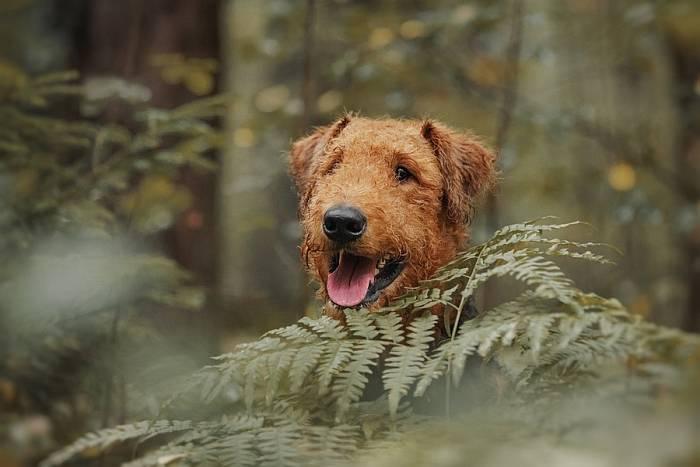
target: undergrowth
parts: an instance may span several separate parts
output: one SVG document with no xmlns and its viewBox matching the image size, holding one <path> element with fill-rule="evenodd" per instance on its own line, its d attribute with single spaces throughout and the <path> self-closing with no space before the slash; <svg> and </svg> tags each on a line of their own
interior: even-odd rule
<svg viewBox="0 0 700 467">
<path fill-rule="evenodd" d="M 381 312 L 345 310 L 346 325 L 326 317 L 302 319 L 295 324 L 268 332 L 260 340 L 238 346 L 234 351 L 214 358 L 213 364 L 198 371 L 163 404 L 162 419 L 129 424 L 88 434 L 43 461 L 44 467 L 99 459 L 130 466 L 173 465 L 325 465 L 344 464 L 371 465 L 474 465 L 503 447 L 538 446 L 545 440 L 556 455 L 565 446 L 568 433 L 610 429 L 614 424 L 590 422 L 591 414 L 608 406 L 635 414 L 652 412 L 662 397 L 672 396 L 697 410 L 697 397 L 682 398 L 689 368 L 698 366 L 699 337 L 655 325 L 629 313 L 618 301 L 580 291 L 553 260 L 563 257 L 600 263 L 609 261 L 596 251 L 600 245 L 552 238 L 552 233 L 576 224 L 548 224 L 543 220 L 504 227 L 488 241 L 464 251 L 434 277 Z M 488 280 L 507 276 L 521 283 L 523 293 L 469 320 L 462 316 L 467 303 Z M 456 311 L 453 323 L 430 313 L 437 305 Z M 447 338 L 436 341 L 436 328 L 442 327 Z M 418 449 L 425 454 L 405 455 Z M 401 317 L 411 316 L 407 327 Z M 685 456 L 698 455 L 691 448 Z M 572 410 L 584 404 L 586 410 Z"/>
</svg>

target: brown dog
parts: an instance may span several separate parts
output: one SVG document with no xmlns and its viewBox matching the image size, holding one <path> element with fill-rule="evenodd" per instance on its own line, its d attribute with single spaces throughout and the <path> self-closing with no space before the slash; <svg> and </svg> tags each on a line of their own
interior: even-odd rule
<svg viewBox="0 0 700 467">
<path fill-rule="evenodd" d="M 322 285 L 318 293 L 326 304 L 324 312 L 335 317 L 342 316 L 340 309 L 347 307 L 379 308 L 431 275 L 454 257 L 457 251 L 468 239 L 468 225 L 476 198 L 492 186 L 495 176 L 494 155 L 473 136 L 459 133 L 435 121 L 374 119 L 346 116 L 330 125 L 323 127 L 294 143 L 290 155 L 290 167 L 300 195 L 299 214 L 304 234 L 301 249 L 307 269 Z"/>
</svg>

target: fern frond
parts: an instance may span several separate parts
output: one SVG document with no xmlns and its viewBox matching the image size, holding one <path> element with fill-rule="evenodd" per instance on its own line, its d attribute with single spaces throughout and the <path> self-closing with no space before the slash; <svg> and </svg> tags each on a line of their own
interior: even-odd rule
<svg viewBox="0 0 700 467">
<path fill-rule="evenodd" d="M 332 427 L 309 427 L 305 429 L 305 436 L 300 448 L 305 452 L 306 461 L 305 465 L 323 467 L 330 465 L 341 465 L 347 462 L 357 451 L 360 444 L 361 434 L 358 426 L 346 425 L 339 425 Z"/>
<path fill-rule="evenodd" d="M 375 339 L 379 334 L 379 332 L 372 317 L 362 310 L 346 310 L 345 312 L 346 322 L 353 335 L 360 338 L 371 339 Z"/>
<path fill-rule="evenodd" d="M 366 340 L 358 343 L 353 350 L 349 363 L 343 367 L 335 381 L 333 387 L 333 393 L 336 400 L 337 408 L 337 418 L 341 420 L 350 407 L 352 403 L 358 401 L 362 395 L 368 380 L 368 375 L 372 373 L 373 369 L 377 364 L 380 355 L 384 349 L 383 343 L 378 341 Z"/>
<path fill-rule="evenodd" d="M 322 356 L 316 371 L 318 379 L 318 392 L 321 396 L 327 394 L 330 389 L 331 383 L 334 377 L 338 375 L 342 367 L 350 361 L 354 346 L 354 342 L 335 340 L 327 342 Z"/>
<path fill-rule="evenodd" d="M 58 465 L 76 457 L 87 448 L 103 449 L 120 442 L 141 441 L 169 432 L 182 432 L 161 447 L 130 463 L 130 467 L 176 463 L 191 465 L 326 465 L 342 463 L 373 446 L 398 444 L 406 432 L 436 417 L 420 417 L 411 411 L 411 397 L 423 397 L 434 382 L 442 378 L 448 386 L 461 384 L 469 359 L 481 358 L 494 363 L 517 396 L 508 407 L 508 414 L 531 413 L 527 427 L 542 427 L 542 407 L 563 397 L 570 388 L 584 385 L 602 393 L 623 394 L 628 380 L 614 379 L 606 383 L 604 373 L 614 366 L 621 375 L 638 374 L 638 394 L 650 394 L 651 382 L 668 384 L 661 376 L 670 364 L 685 364 L 700 355 L 700 338 L 651 324 L 629 314 L 619 301 L 581 292 L 553 260 L 562 257 L 604 263 L 608 260 L 591 250 L 603 245 L 548 238 L 544 235 L 575 224 L 545 224 L 530 222 L 502 228 L 491 240 L 462 253 L 418 289 L 412 290 L 386 309 L 371 313 L 366 310 L 345 310 L 345 324 L 326 317 L 318 319 L 303 318 L 296 324 L 268 332 L 258 341 L 237 346 L 234 351 L 216 358 L 188 382 L 185 392 L 196 391 L 207 404 L 232 387 L 243 394 L 244 404 L 228 404 L 227 415 L 208 422 L 142 422 L 86 436 L 48 459 L 44 465 Z M 438 317 L 425 310 L 438 306 L 461 315 L 467 302 L 485 282 L 498 277 L 512 277 L 526 289 L 519 296 L 467 320 L 457 320 L 447 341 L 435 342 Z M 372 374 L 380 375 L 384 392 L 378 398 L 368 401 L 367 385 Z M 637 368 L 628 368 L 628 362 L 637 362 Z"/>
<path fill-rule="evenodd" d="M 421 374 L 421 368 L 427 357 L 429 344 L 434 338 L 436 318 L 432 313 L 413 319 L 410 326 L 406 344 L 401 344 L 393 346 L 385 364 L 385 368 L 382 376 L 385 389 L 388 393 L 389 411 L 392 416 L 396 415 L 401 398 L 407 394 L 410 388 Z"/>
<path fill-rule="evenodd" d="M 176 461 L 180 463 L 185 462 L 196 465 L 208 462 L 220 462 L 230 459 L 235 459 L 242 465 L 254 465 L 257 460 L 257 453 L 248 441 L 253 442 L 256 431 L 262 428 L 265 421 L 263 417 L 253 417 L 244 415 L 222 420 L 205 426 L 200 424 L 154 451 L 124 464 L 124 467 L 146 467 L 166 465 Z"/>
<path fill-rule="evenodd" d="M 414 397 L 422 397 L 430 385 L 436 380 L 443 376 L 448 366 L 448 355 L 451 345 L 447 343 L 439 347 L 427 360 L 421 369 L 416 387 L 414 393 Z"/>
<path fill-rule="evenodd" d="M 304 343 L 318 340 L 318 336 L 304 327 L 295 324 L 270 331 L 262 337 L 278 337 L 285 341 L 295 343 Z"/>
<path fill-rule="evenodd" d="M 245 367 L 243 374 L 244 381 L 243 392 L 243 399 L 249 410 L 253 407 L 257 395 L 256 392 L 260 386 L 262 386 L 261 382 L 268 375 L 266 371 L 267 365 L 268 354 L 262 354 L 262 355 L 252 358 Z"/>
<path fill-rule="evenodd" d="M 302 435 L 301 427 L 295 424 L 281 424 L 281 425 L 262 429 L 256 434 L 255 443 L 260 453 L 257 460 L 260 466 L 267 466 L 272 467 L 287 466 L 292 467 L 302 465 L 302 456 L 300 450 Z"/>
<path fill-rule="evenodd" d="M 271 406 L 279 391 L 281 381 L 287 378 L 291 365 L 298 353 L 298 349 L 284 349 L 284 350 L 270 354 L 266 360 L 267 366 L 267 385 L 265 399 L 267 405 Z"/>
<path fill-rule="evenodd" d="M 339 322 L 327 316 L 323 316 L 316 320 L 305 317 L 300 320 L 300 323 L 305 325 L 312 329 L 318 335 L 325 339 L 334 340 L 341 340 L 347 337 L 347 332 Z"/>
<path fill-rule="evenodd" d="M 289 370 L 290 388 L 291 392 L 296 393 L 303 387 L 304 383 L 314 369 L 319 363 L 320 358 L 324 351 L 324 345 L 321 343 L 315 343 L 299 348 L 296 354 Z"/>
<path fill-rule="evenodd" d="M 148 436 L 152 437 L 158 435 L 192 429 L 195 424 L 190 421 L 175 421 L 162 420 L 154 422 L 146 421 L 128 425 L 123 425 L 93 433 L 89 433 L 63 449 L 53 454 L 39 465 L 43 467 L 57 466 L 63 464 L 82 453 L 89 450 L 93 453 L 99 453 L 115 444 Z"/>
<path fill-rule="evenodd" d="M 387 313 L 383 314 L 377 314 L 375 318 L 375 322 L 379 330 L 382 339 L 386 340 L 394 344 L 398 344 L 402 342 L 404 338 L 401 318 L 398 314 L 392 313 Z"/>
<path fill-rule="evenodd" d="M 238 466 L 245 467 L 252 467 L 258 465 L 258 454 L 255 448 L 256 442 L 256 438 L 255 433 L 249 432 L 242 432 L 222 438 L 216 442 L 206 446 L 206 450 L 215 453 L 216 461 L 222 465 Z"/>
</svg>

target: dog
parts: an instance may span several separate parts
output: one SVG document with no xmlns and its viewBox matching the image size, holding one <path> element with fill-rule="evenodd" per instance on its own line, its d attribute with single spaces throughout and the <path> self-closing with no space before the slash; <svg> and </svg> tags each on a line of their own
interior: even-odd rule
<svg viewBox="0 0 700 467">
<path fill-rule="evenodd" d="M 333 123 L 322 127 L 293 143 L 289 156 L 289 166 L 299 194 L 299 217 L 303 232 L 301 254 L 308 272 L 319 284 L 319 297 L 324 303 L 324 314 L 342 320 L 344 308 L 379 309 L 435 273 L 437 269 L 449 262 L 469 240 L 469 225 L 477 199 L 494 185 L 496 174 L 494 153 L 473 135 L 456 131 L 434 120 L 376 119 L 345 115 Z"/>
</svg>

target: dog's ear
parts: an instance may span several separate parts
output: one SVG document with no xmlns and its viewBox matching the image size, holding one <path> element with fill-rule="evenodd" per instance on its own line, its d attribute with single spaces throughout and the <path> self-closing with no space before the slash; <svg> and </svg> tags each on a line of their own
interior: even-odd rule
<svg viewBox="0 0 700 467">
<path fill-rule="evenodd" d="M 430 144 L 438 160 L 444 182 L 443 203 L 449 222 L 457 224 L 468 222 L 475 200 L 493 187 L 496 178 L 495 155 L 474 136 L 459 133 L 435 121 L 427 120 L 421 125 L 421 134 Z"/>
<path fill-rule="evenodd" d="M 289 155 L 290 172 L 294 180 L 300 195 L 303 198 L 308 189 L 316 169 L 325 152 L 330 141 L 339 135 L 342 131 L 350 122 L 350 116 L 346 115 L 338 120 L 333 124 L 318 128 L 312 133 L 294 142 Z"/>
</svg>

